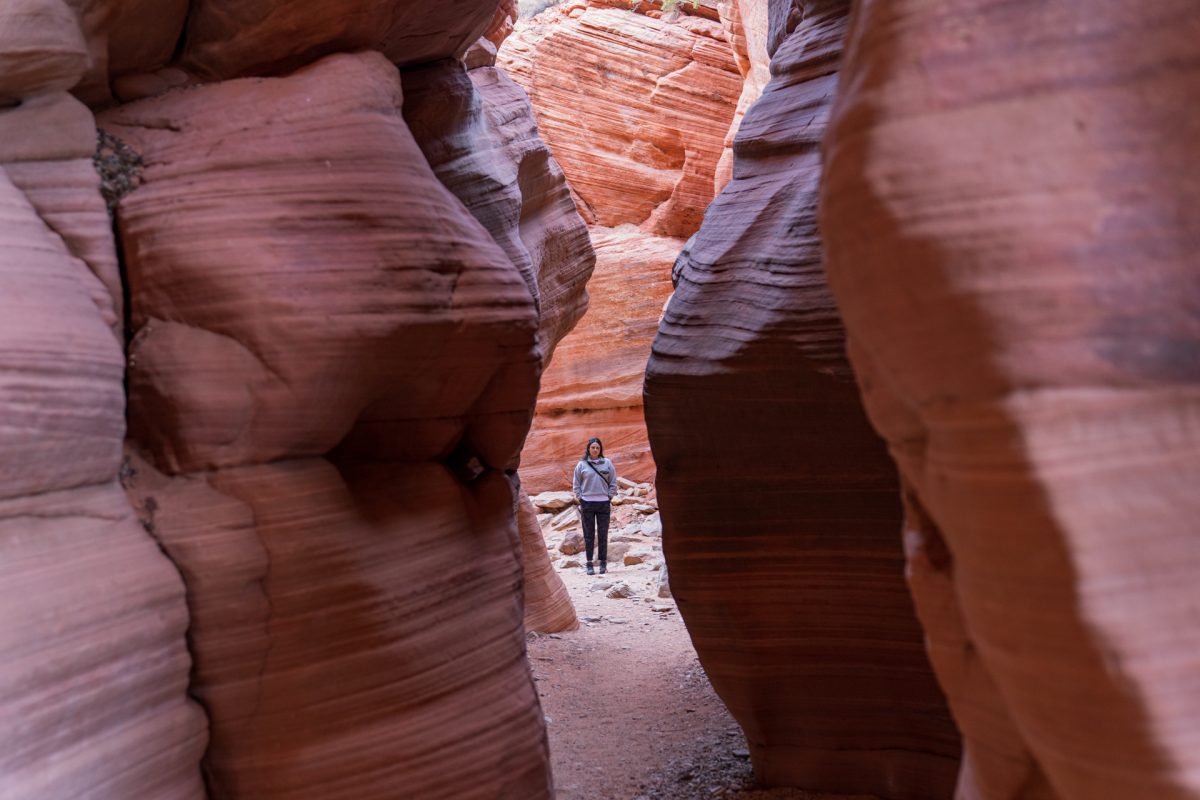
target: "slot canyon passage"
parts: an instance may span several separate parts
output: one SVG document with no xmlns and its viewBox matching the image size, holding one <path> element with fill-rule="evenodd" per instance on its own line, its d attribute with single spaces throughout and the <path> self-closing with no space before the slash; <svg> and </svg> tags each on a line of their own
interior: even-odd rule
<svg viewBox="0 0 1200 800">
<path fill-rule="evenodd" d="M 1192 0 L 678 0 L 455 0 L 0 0 L 0 800 L 277 800 L 856 797 L 883 800 L 1200 800 L 1200 59 L 1200 7 Z M 570 472 L 594 434 L 620 471 L 606 575 L 585 575 Z"/>
</svg>

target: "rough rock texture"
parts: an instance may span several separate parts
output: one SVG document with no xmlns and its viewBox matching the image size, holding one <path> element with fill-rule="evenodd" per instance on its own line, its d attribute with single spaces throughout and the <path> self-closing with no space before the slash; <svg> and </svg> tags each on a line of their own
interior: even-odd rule
<svg viewBox="0 0 1200 800">
<path fill-rule="evenodd" d="M 630 225 L 615 229 L 592 227 L 591 234 L 598 264 L 588 285 L 591 298 L 588 314 L 559 346 L 554 363 L 544 372 L 533 424 L 522 454 L 521 477 L 526 490 L 532 492 L 570 488 L 575 464 L 581 456 L 588 437 L 600 436 L 620 475 L 636 481 L 653 481 L 655 470 L 647 442 L 642 409 L 642 385 L 645 366 L 664 301 L 671 293 L 670 270 L 682 244 L 679 240 L 645 234 Z"/>
<path fill-rule="evenodd" d="M 130 486 L 130 497 L 186 577 L 197 664 L 194 689 L 206 702 L 214 737 L 205 766 L 216 796 L 270 798 L 474 797 L 543 798 L 551 795 L 543 722 L 523 656 L 520 549 L 509 477 L 528 426 L 540 366 L 534 298 L 518 267 L 434 174 L 403 118 L 400 74 L 382 55 L 366 53 L 329 57 L 287 78 L 236 80 L 164 95 L 113 109 L 102 122 L 144 156 L 143 184 L 118 205 L 136 334 L 130 348 L 131 430 L 136 448 L 150 458 Z"/>
<path fill-rule="evenodd" d="M 646 374 L 646 415 L 655 461 L 671 587 L 708 675 L 747 735 L 756 772 L 766 783 L 890 798 L 949 798 L 958 764 L 958 737 L 930 667 L 905 581 L 895 467 L 866 420 L 843 348 L 844 333 L 823 273 L 815 216 L 822 140 L 850 3 L 825 0 L 772 9 L 801 20 L 773 45 L 772 80 L 746 115 L 735 141 L 733 177 L 675 267 L 679 285 L 665 311 Z"/>
<path fill-rule="evenodd" d="M 328 54 L 365 49 L 376 50 L 398 65 L 413 65 L 461 55 L 487 30 L 496 10 L 496 2 L 469 0 L 441 3 L 419 3 L 408 0 L 340 0 L 318 3 L 298 3 L 287 0 L 194 0 L 187 27 L 182 65 L 210 79 L 252 74 L 273 74 L 289 71 Z"/>
<path fill-rule="evenodd" d="M 529 21 L 521 21 L 500 49 L 498 64 L 529 92 L 541 133 L 564 170 L 588 222 L 610 227 L 630 222 L 653 234 L 686 238 L 698 228 L 703 212 L 713 195 L 713 175 L 742 85 L 730 48 L 718 23 L 698 17 L 683 17 L 674 24 L 621 9 L 572 1 L 548 10 Z"/>
<path fill-rule="evenodd" d="M 576 629 L 579 625 L 575 610 L 566 587 L 551 563 L 536 512 L 522 489 L 517 494 L 517 506 L 516 515 L 522 547 L 524 598 L 525 610 L 524 614 L 525 630 L 534 632 L 545 633 Z"/>
<path fill-rule="evenodd" d="M 1194 212 L 1200 193 L 1194 145 L 1200 138 L 1200 9 L 1190 0 L 1065 4 L 898 1 L 860 2 L 828 148 L 821 226 L 828 237 L 831 281 L 843 309 L 865 400 L 909 487 L 907 543 L 916 596 L 937 666 L 968 742 L 958 795 L 964 798 L 1192 798 L 1200 796 L 1200 540 L 1195 533 L 1200 510 L 1200 287 L 1194 262 L 1200 231 Z"/>
<path fill-rule="evenodd" d="M 74 166 L 95 140 L 89 111 L 61 92 L 0 113 L 0 454 L 0 739 L 0 796 L 7 798 L 204 797 L 198 764 L 206 739 L 202 713 L 185 696 L 190 662 L 183 638 L 188 619 L 179 575 L 135 521 L 117 482 L 124 423 L 123 358 L 109 325 L 115 314 L 107 292 L 78 254 L 103 248 L 90 216 L 88 184 Z M 26 125 L 40 125 L 52 121 L 41 138 L 7 136 Z M 91 174 L 90 198 L 99 203 L 96 173 Z"/>
</svg>

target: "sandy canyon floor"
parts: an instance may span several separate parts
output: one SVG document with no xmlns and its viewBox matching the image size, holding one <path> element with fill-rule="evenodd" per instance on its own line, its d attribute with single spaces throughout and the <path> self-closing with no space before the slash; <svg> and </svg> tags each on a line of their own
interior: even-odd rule
<svg viewBox="0 0 1200 800">
<path fill-rule="evenodd" d="M 756 790 L 744 736 L 712 689 L 677 611 L 652 610 L 675 602 L 652 597 L 657 573 L 644 567 L 617 567 L 605 575 L 588 576 L 578 567 L 561 571 L 582 623 L 578 631 L 546 635 L 528 634 L 528 652 L 547 722 L 557 800 L 785 800 L 833 800 L 831 796 L 792 790 Z M 630 599 L 609 599 L 599 586 L 624 581 L 636 594 Z M 842 796 L 837 800 L 872 800 Z"/>
</svg>

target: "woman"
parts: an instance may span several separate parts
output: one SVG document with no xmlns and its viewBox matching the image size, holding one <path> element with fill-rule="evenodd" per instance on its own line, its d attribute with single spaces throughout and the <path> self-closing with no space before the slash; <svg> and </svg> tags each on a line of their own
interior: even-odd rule
<svg viewBox="0 0 1200 800">
<path fill-rule="evenodd" d="M 607 555 L 607 537 L 610 519 L 611 499 L 617 492 L 617 475 L 612 461 L 603 455 L 603 446 L 600 438 L 594 437 L 588 441 L 584 456 L 575 467 L 573 481 L 573 491 L 580 507 L 587 556 L 586 569 L 588 575 L 595 575 L 592 559 L 594 543 L 598 544 L 598 557 L 600 574 L 606 573 Z"/>
</svg>

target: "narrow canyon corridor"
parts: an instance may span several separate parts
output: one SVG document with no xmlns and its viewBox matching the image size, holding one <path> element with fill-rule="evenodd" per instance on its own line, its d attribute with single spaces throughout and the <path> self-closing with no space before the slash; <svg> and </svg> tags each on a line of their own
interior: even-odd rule
<svg viewBox="0 0 1200 800">
<path fill-rule="evenodd" d="M 825 795 L 787 789 L 768 790 L 757 786 L 743 733 L 711 688 L 673 603 L 656 597 L 654 573 L 616 566 L 605 576 L 588 576 L 577 567 L 560 572 L 582 621 L 578 630 L 552 634 L 527 633 L 529 657 L 546 720 L 557 799 L 566 800 L 873 800 L 867 796 Z M 629 598 L 606 598 L 606 590 L 619 582 L 628 585 L 637 593 Z"/>
<path fill-rule="evenodd" d="M 209 0 L 0 0 L 0 800 L 1200 800 L 1200 101 L 1200 2 L 1192 0 Z M 583 519 L 611 519 L 605 575 L 586 552 Z"/>
</svg>

